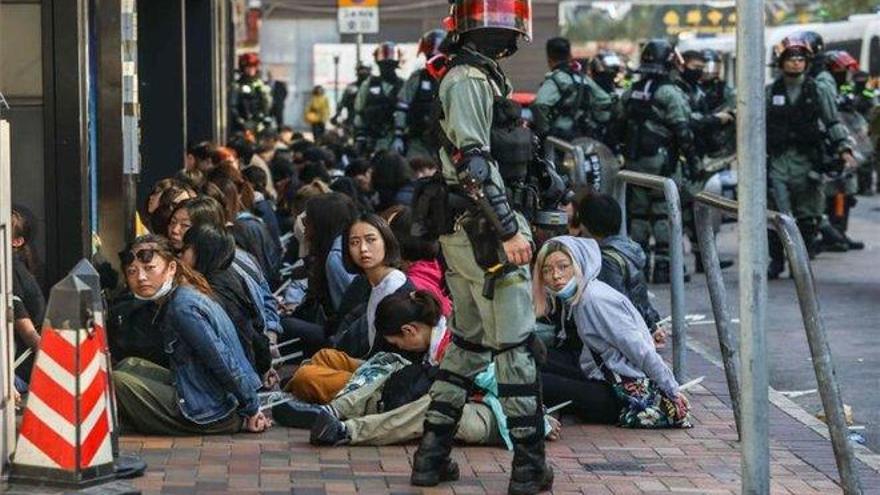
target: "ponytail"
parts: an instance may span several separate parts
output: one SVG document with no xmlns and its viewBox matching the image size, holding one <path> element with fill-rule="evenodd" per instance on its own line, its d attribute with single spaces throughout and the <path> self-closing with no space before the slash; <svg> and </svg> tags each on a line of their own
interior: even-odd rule
<svg viewBox="0 0 880 495">
<path fill-rule="evenodd" d="M 437 325 L 442 315 L 440 304 L 432 293 L 422 290 L 410 292 L 403 292 L 390 295 L 381 301 L 377 307 L 375 323 L 378 334 L 385 338 L 402 334 L 402 326 L 414 322 L 420 322 L 433 327 Z"/>
</svg>

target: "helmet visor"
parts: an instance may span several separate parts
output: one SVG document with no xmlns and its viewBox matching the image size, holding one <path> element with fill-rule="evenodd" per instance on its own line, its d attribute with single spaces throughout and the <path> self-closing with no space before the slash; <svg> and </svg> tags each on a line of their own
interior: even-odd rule
<svg viewBox="0 0 880 495">
<path fill-rule="evenodd" d="M 523 35 L 527 41 L 531 41 L 532 35 L 532 21 L 531 0 L 459 0 L 455 7 L 455 16 L 456 32 L 462 33 L 481 28 L 501 28 L 515 31 Z"/>
</svg>

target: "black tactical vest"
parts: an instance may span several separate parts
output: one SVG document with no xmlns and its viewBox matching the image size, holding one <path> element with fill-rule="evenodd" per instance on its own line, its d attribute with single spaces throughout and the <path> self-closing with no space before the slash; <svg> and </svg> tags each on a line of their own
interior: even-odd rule
<svg viewBox="0 0 880 495">
<path fill-rule="evenodd" d="M 530 129 L 522 124 L 521 106 L 509 98 L 502 96 L 495 96 L 493 103 L 493 119 L 490 134 L 490 148 L 492 157 L 499 164 L 499 171 L 506 183 L 525 179 L 528 173 L 528 167 L 533 158 L 533 134 Z M 510 93 L 510 89 L 503 75 L 493 66 L 480 57 L 464 53 L 455 57 L 450 64 L 450 70 L 457 65 L 469 65 L 478 69 L 500 88 L 502 94 Z M 441 143 L 449 153 L 451 144 L 438 125 L 438 134 L 441 138 Z M 443 118 L 441 104 L 438 97 L 435 105 L 440 108 L 438 121 Z"/>
<path fill-rule="evenodd" d="M 651 120 L 657 126 L 666 127 L 655 106 L 655 94 L 662 87 L 673 83 L 665 78 L 653 78 L 640 80 L 633 85 L 629 98 L 626 102 L 626 113 L 627 125 L 626 136 L 627 158 L 632 159 L 654 156 L 658 153 L 660 148 L 666 146 L 668 138 L 653 131 L 646 123 Z"/>
<path fill-rule="evenodd" d="M 414 94 L 407 111 L 406 123 L 411 137 L 421 137 L 423 133 L 428 130 L 431 119 L 432 110 L 439 86 L 427 72 L 424 68 L 418 71 L 419 77 L 415 94 Z"/>
<path fill-rule="evenodd" d="M 387 94 L 383 91 L 383 78 L 376 76 L 371 76 L 368 82 L 368 94 L 362 112 L 363 123 L 368 131 L 372 136 L 379 137 L 384 135 L 393 128 L 394 116 L 394 112 L 397 106 L 398 94 L 402 86 L 402 81 L 398 79 L 394 82 L 392 90 Z"/>
<path fill-rule="evenodd" d="M 814 79 L 806 76 L 798 100 L 793 102 L 789 100 L 783 78 L 779 77 L 772 85 L 770 95 L 767 101 L 767 151 L 772 156 L 776 156 L 793 147 L 808 153 L 813 153 L 819 150 L 823 139 L 823 135 L 819 126 L 820 112 L 817 87 Z"/>
</svg>

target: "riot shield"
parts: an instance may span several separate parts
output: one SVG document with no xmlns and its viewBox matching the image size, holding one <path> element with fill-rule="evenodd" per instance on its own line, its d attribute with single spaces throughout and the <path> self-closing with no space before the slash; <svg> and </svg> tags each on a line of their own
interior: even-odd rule
<svg viewBox="0 0 880 495">
<path fill-rule="evenodd" d="M 586 186 L 595 191 L 607 194 L 613 194 L 613 180 L 617 172 L 622 169 L 622 165 L 610 148 L 603 143 L 595 139 L 587 137 L 573 139 L 572 144 L 581 148 L 584 153 L 585 161 L 581 164 L 575 164 L 571 157 L 567 155 L 564 163 L 572 178 L 572 183 L 579 187 Z M 581 170 L 574 168 L 579 166 Z"/>
<path fill-rule="evenodd" d="M 868 132 L 869 128 L 868 123 L 860 113 L 853 111 L 840 111 L 839 116 L 840 122 L 847 128 L 853 144 L 853 150 L 854 156 L 860 165 L 871 162 L 874 152 L 874 147 Z"/>
</svg>

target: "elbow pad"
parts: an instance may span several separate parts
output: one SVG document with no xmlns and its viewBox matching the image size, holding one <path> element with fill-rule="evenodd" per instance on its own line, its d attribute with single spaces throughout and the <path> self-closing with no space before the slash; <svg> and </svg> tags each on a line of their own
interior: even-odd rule
<svg viewBox="0 0 880 495">
<path fill-rule="evenodd" d="M 491 157 L 484 151 L 477 149 L 463 152 L 455 165 L 456 173 L 460 184 L 477 203 L 481 212 L 489 216 L 488 220 L 494 225 L 501 239 L 505 241 L 516 235 L 518 228 L 514 213 L 509 204 L 503 185 L 499 186 L 491 180 Z"/>
</svg>

